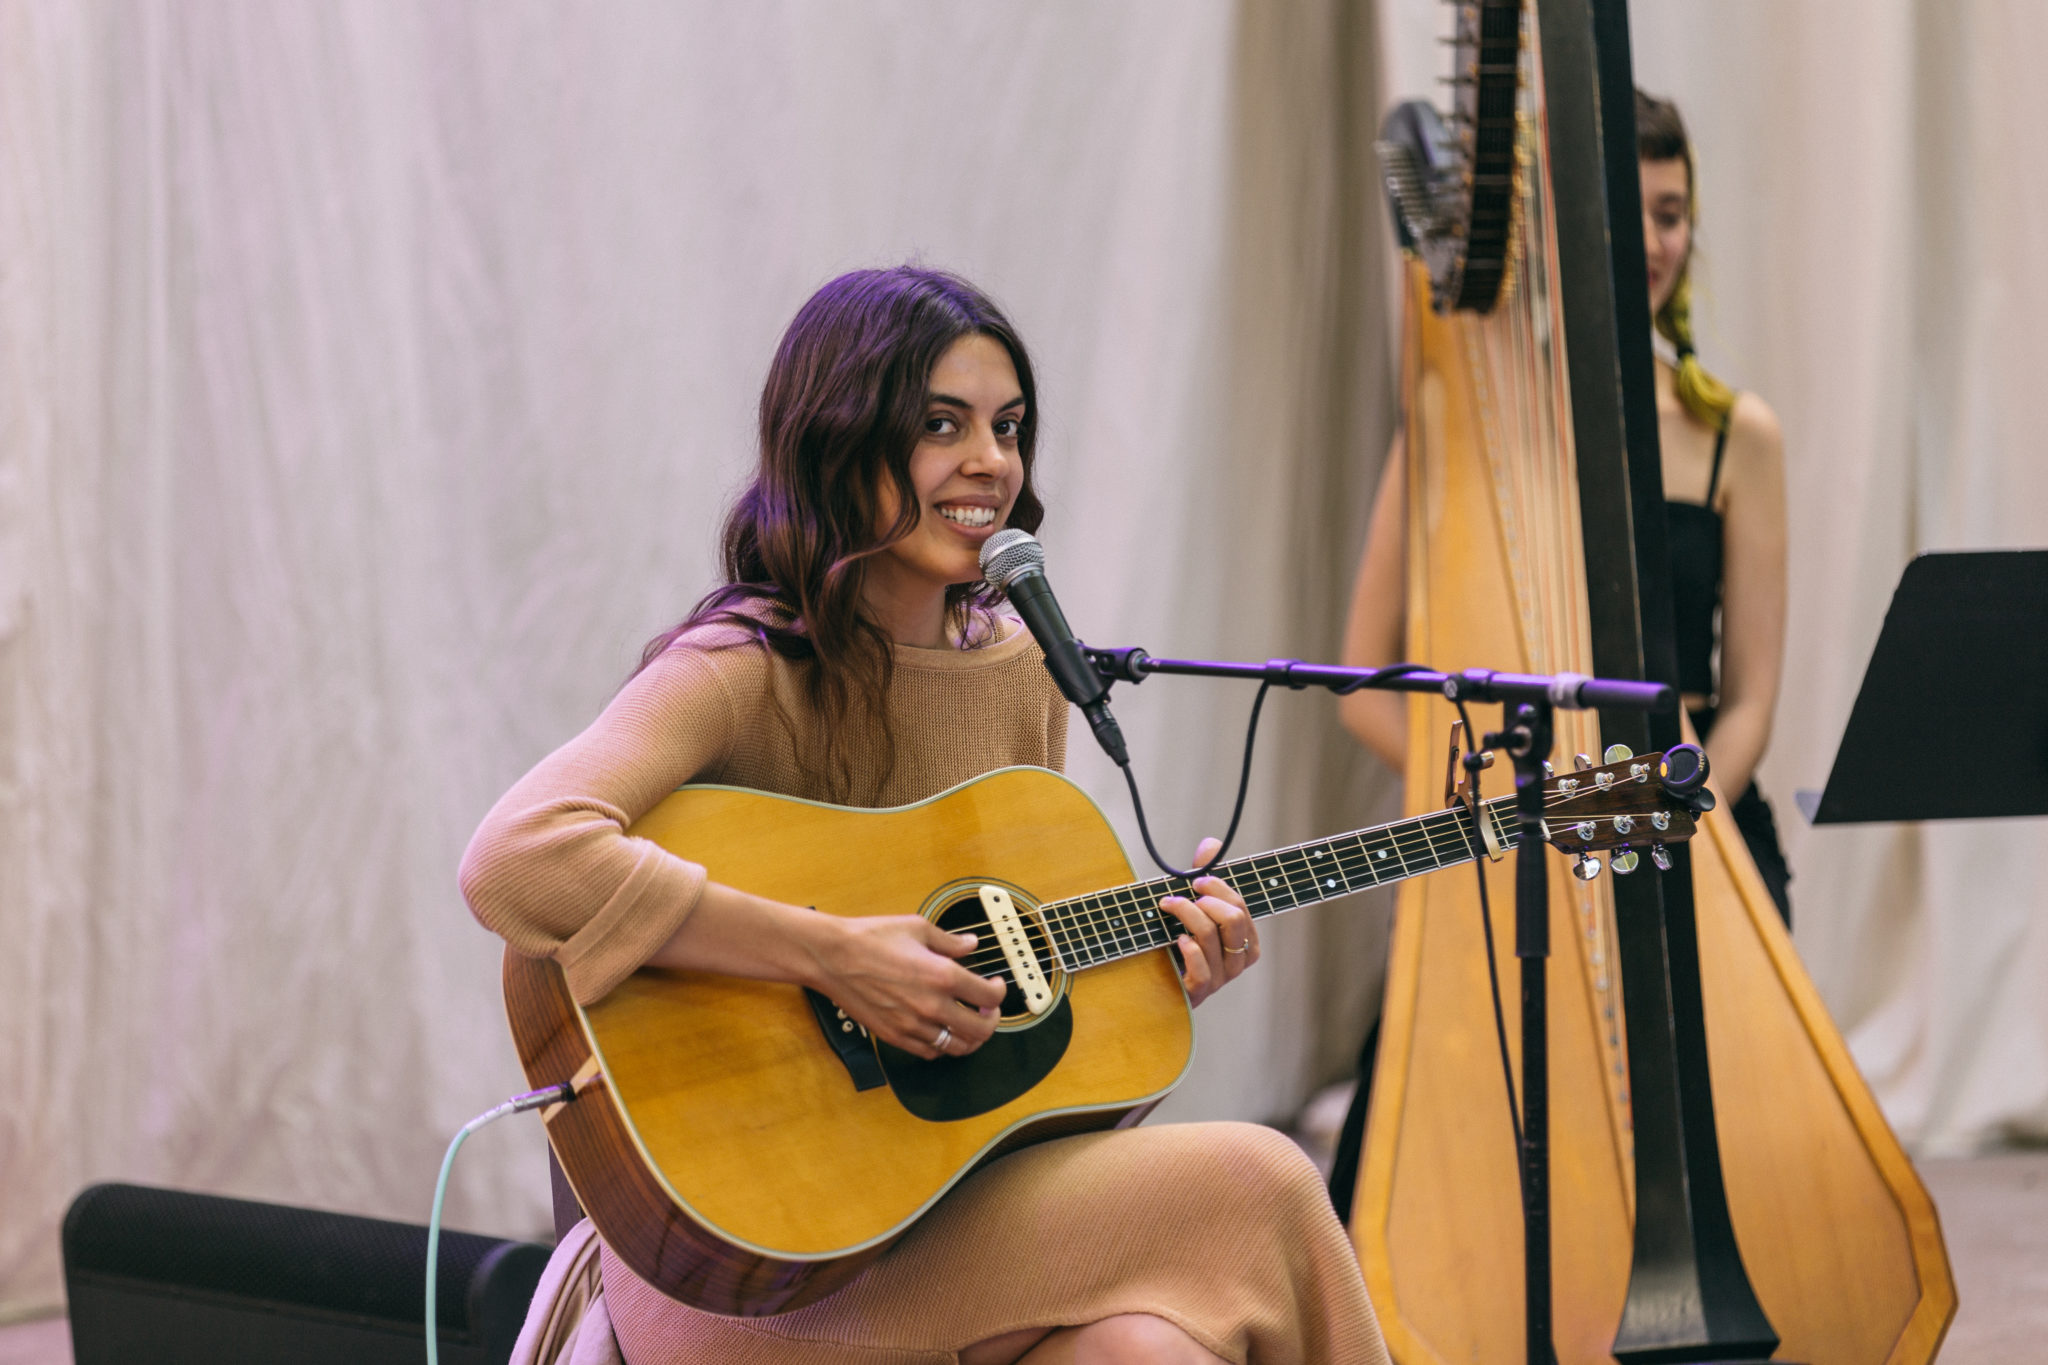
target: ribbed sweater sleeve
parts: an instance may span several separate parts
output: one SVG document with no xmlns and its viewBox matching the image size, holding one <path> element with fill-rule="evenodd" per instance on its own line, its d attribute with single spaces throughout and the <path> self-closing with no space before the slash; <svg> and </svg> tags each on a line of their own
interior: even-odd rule
<svg viewBox="0 0 2048 1365">
<path fill-rule="evenodd" d="M 458 878 L 475 917 L 523 955 L 556 959 L 577 1002 L 588 1005 L 605 995 L 674 934 L 695 908 L 707 879 L 704 868 L 626 832 L 632 824 L 677 787 L 720 763 L 737 728 L 730 673 L 749 671 L 736 657 L 752 651 L 671 648 L 630 681 L 590 727 L 539 763 L 498 801 L 468 844 Z"/>
<path fill-rule="evenodd" d="M 841 726 L 836 736 L 852 782 L 850 795 L 832 789 L 827 723 L 808 699 L 800 672 L 762 647 L 751 633 L 731 626 L 705 626 L 680 639 L 625 686 L 594 724 L 527 773 L 494 807 L 470 843 L 459 874 L 462 890 L 476 918 L 523 954 L 557 961 L 578 1004 L 593 1004 L 645 962 L 687 920 L 708 881 L 703 865 L 628 834 L 630 827 L 676 788 L 690 782 L 714 782 L 808 799 L 881 806 L 917 802 L 993 768 L 1020 763 L 1059 768 L 1064 752 L 1067 708 L 1028 634 L 1011 625 L 1002 640 L 969 650 L 896 647 L 888 698 L 889 728 L 863 722 Z"/>
</svg>

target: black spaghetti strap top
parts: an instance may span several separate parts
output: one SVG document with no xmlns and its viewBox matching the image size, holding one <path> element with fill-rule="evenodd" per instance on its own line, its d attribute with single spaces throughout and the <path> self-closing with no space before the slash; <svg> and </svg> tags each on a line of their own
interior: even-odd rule
<svg viewBox="0 0 2048 1365">
<path fill-rule="evenodd" d="M 1713 697 L 1717 690 L 1713 664 L 1723 573 L 1723 518 L 1714 506 L 1728 433 L 1725 421 L 1716 440 L 1705 505 L 1667 499 L 1666 507 L 1676 648 L 1680 691 Z"/>
</svg>

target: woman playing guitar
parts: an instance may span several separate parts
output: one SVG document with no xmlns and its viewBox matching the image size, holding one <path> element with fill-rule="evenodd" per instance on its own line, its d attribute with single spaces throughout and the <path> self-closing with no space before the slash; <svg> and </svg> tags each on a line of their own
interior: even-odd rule
<svg viewBox="0 0 2048 1365">
<path fill-rule="evenodd" d="M 1062 766 L 1067 712 L 1035 645 L 980 576 L 978 547 L 1004 525 L 1036 530 L 1043 510 L 1031 483 L 1038 410 L 1024 344 L 992 302 L 957 277 L 908 267 L 848 274 L 826 285 L 798 312 L 773 361 L 760 405 L 760 466 L 724 527 L 724 584 L 648 648 L 639 670 L 591 727 L 541 762 L 494 806 L 464 856 L 461 885 L 476 916 L 522 954 L 555 960 L 579 1004 L 595 1003 L 643 965 L 806 985 L 883 1042 L 922 1058 L 971 1054 L 991 1036 L 1005 988 L 961 965 L 974 943 L 915 915 L 842 918 L 748 894 L 626 830 L 680 784 L 710 781 L 845 805 L 902 806 L 1004 765 Z M 779 1315 L 739 1320 L 693 1309 L 652 1289 L 607 1250 L 601 1259 L 604 1299 L 624 1359 L 637 1365 L 706 1360 L 726 1362 L 1385 1361 L 1354 1253 L 1312 1167 L 1283 1136 L 1255 1125 L 1202 1123 L 1061 1138 L 1006 1157 L 970 1176 L 854 1281 L 822 1301 Z M 1210 877 L 1160 905 L 1182 922 L 1183 985 L 1196 1003 L 1258 961 L 1258 939 L 1241 897 Z"/>
</svg>

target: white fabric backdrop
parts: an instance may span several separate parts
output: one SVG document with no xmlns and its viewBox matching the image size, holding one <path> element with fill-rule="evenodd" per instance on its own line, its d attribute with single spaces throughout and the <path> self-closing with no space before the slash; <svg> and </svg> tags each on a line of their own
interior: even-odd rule
<svg viewBox="0 0 2048 1365">
<path fill-rule="evenodd" d="M 448 1133 L 519 1083 L 497 1010 L 493 943 L 460 910 L 451 869 L 474 821 L 512 777 L 600 706 L 639 646 L 705 586 L 717 513 L 748 461 L 750 406 L 775 335 L 810 288 L 841 268 L 918 257 L 965 271 L 1010 303 L 1043 368 L 1055 578 L 1084 632 L 1172 654 L 1330 656 L 1362 512 L 1388 428 L 1383 219 L 1368 157 L 1382 38 L 1391 93 L 1431 88 L 1430 6 L 1388 4 L 1380 28 L 1339 4 L 605 6 L 457 3 L 274 7 L 0 2 L 0 812 L 0 1313 L 56 1301 L 55 1220 L 87 1180 L 125 1177 L 418 1219 Z M 1790 684 L 1763 781 L 1781 798 L 1806 958 L 1904 1135 L 1944 1150 L 2048 1128 L 2039 821 L 1809 832 L 1788 795 L 1822 779 L 1897 571 L 1917 548 L 2048 544 L 2048 481 L 2023 421 L 2048 285 L 2029 234 L 2042 209 L 2041 94 L 2021 64 L 2048 21 L 2032 4 L 1657 4 L 1635 6 L 1639 69 L 1689 112 L 1704 166 L 1702 351 L 1785 418 L 1795 512 Z M 1197 1070 L 1173 1112 L 1272 1118 L 1349 1059 L 1378 969 L 1380 906 L 1272 926 L 1268 968 L 1203 1011 Z M 1159 679 L 1119 701 L 1162 831 L 1178 851 L 1222 820 L 1247 693 Z M 1276 698 L 1242 846 L 1296 839 L 1386 813 L 1387 790 L 1341 740 L 1319 698 Z M 528 1127 L 472 1143 L 451 1204 L 457 1225 L 531 1234 L 546 1218 L 539 1136 Z M 1077 773 L 1121 821 L 1125 803 L 1101 761 L 1077 749 Z"/>
<path fill-rule="evenodd" d="M 750 460 L 751 407 L 776 335 L 809 290 L 843 268 L 916 258 L 964 271 L 1008 302 L 1042 364 L 1053 574 L 1084 633 L 1175 654 L 1331 656 L 1361 517 L 1387 426 L 1380 217 L 1368 156 L 1375 32 L 1338 4 L 957 5 L 404 3 L 280 6 L 0 2 L 0 1046 L 0 1314 L 57 1301 L 56 1221 L 83 1183 L 118 1177 L 423 1220 L 440 1150 L 458 1124 L 521 1085 L 497 1005 L 495 944 L 461 909 L 452 872 L 473 823 L 514 776 L 598 709 L 638 651 L 708 585 L 717 516 Z M 1377 972 L 1383 922 L 1370 905 L 1270 930 L 1268 969 L 1203 1011 L 1199 1067 L 1175 1113 L 1273 1118 L 1350 1059 Z M 1178 855 L 1225 817 L 1248 690 L 1157 680 L 1119 703 L 1162 834 Z M 1241 849 L 1293 840 L 1391 812 L 1320 699 L 1276 697 Z M 540 1133 L 515 1120 L 467 1147 L 449 1209 L 454 1225 L 533 1235 L 547 1220 Z M 1077 752 L 1076 771 L 1120 822 L 1127 804 L 1105 763 Z"/>
<path fill-rule="evenodd" d="M 1700 178 L 1696 316 L 1702 357 L 1731 383 L 1767 397 L 1786 429 L 1791 551 L 1787 676 L 1771 750 L 1760 767 L 1794 871 L 1795 942 L 1897 1130 L 1917 1151 L 1946 1154 L 2048 1133 L 2048 902 L 2039 871 L 2048 825 L 2040 819 L 1811 829 L 1795 810 L 1793 791 L 1823 786 L 1893 588 L 1909 557 L 1924 550 L 2048 547 L 2048 475 L 2037 415 L 2048 270 L 2040 226 L 2048 206 L 2048 161 L 2039 144 L 2048 96 L 2027 58 L 2048 42 L 2048 9 L 2032 0 L 1716 0 L 1635 0 L 1630 6 L 1638 84 L 1677 101 L 1693 133 Z M 1432 44 L 1441 7 L 1415 0 L 1383 3 L 1388 99 L 1428 89 L 1442 58 Z M 2002 736 L 1986 735 L 1956 763 L 1995 763 Z"/>
</svg>

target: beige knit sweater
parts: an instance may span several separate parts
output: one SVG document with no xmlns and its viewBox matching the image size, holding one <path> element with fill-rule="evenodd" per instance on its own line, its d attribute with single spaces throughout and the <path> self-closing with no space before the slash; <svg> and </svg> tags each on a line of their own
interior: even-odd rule
<svg viewBox="0 0 2048 1365">
<path fill-rule="evenodd" d="M 1230 1361 L 1282 1365 L 1384 1364 L 1387 1358 L 1353 1251 L 1312 1166 L 1285 1137 L 1250 1124 L 1167 1125 L 1064 1139 L 1008 1156 L 963 1182 L 862 1276 L 822 1303 L 768 1319 L 734 1320 L 687 1308 L 647 1286 L 607 1252 L 602 1254 L 603 1305 L 628 1365 L 830 1365 L 952 1362 L 965 1346 L 1024 1327 L 1084 1324 L 1131 1311 L 1163 1316 Z M 795 668 L 730 629 L 688 636 L 629 682 L 591 727 L 536 766 L 491 810 L 464 857 L 460 881 L 476 916 L 523 953 L 555 957 L 579 1002 L 595 1002 L 641 963 L 690 915 L 706 880 L 702 867 L 625 833 L 630 825 L 678 784 L 716 781 L 818 800 L 835 796 L 816 759 L 823 733 Z M 895 747 L 867 726 L 843 736 L 860 805 L 914 803 L 998 766 L 1062 763 L 1068 712 L 1029 636 L 1012 624 L 1008 638 L 970 651 L 897 648 L 887 706 Z M 562 1304 L 536 1303 L 535 1314 L 561 1316 Z"/>
<path fill-rule="evenodd" d="M 702 892 L 704 868 L 625 833 L 629 826 L 677 787 L 689 782 L 720 783 L 817 800 L 849 799 L 833 791 L 822 763 L 824 724 L 807 700 L 797 668 L 733 628 L 707 627 L 687 636 L 629 682 L 588 729 L 539 763 L 497 803 L 471 841 L 460 871 L 461 887 L 476 916 L 522 954 L 555 958 L 579 1003 L 591 1004 L 639 966 L 682 925 Z M 881 726 L 859 725 L 841 737 L 856 782 L 850 803 L 888 807 L 920 801 L 998 766 L 1025 764 L 1058 768 L 1064 757 L 1067 710 L 1028 634 L 1011 625 L 1006 639 L 972 650 L 896 647 L 887 707 L 894 750 L 885 747 Z"/>
</svg>

